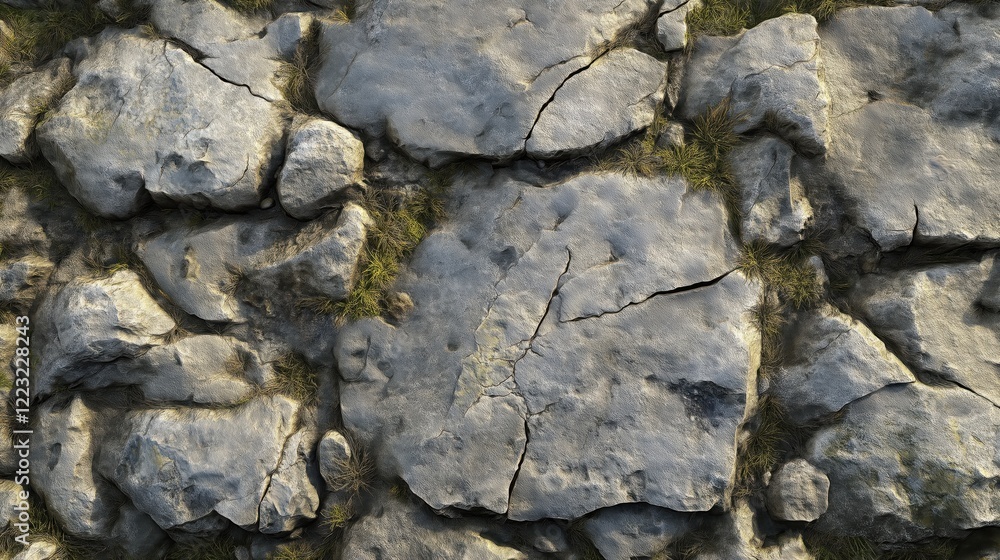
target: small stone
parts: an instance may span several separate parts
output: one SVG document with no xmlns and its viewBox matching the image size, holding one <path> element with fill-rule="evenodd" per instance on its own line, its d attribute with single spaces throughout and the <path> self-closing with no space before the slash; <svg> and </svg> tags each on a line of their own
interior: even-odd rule
<svg viewBox="0 0 1000 560">
<path fill-rule="evenodd" d="M 769 513 L 774 517 L 780 520 L 810 522 L 816 520 L 827 510 L 830 482 L 826 475 L 803 459 L 795 459 L 779 468 L 772 478 L 767 490 L 767 505 Z"/>
<path fill-rule="evenodd" d="M 685 131 L 683 125 L 677 122 L 673 121 L 668 123 L 660 133 L 656 141 L 656 146 L 663 149 L 680 148 L 685 144 Z"/>
<path fill-rule="evenodd" d="M 657 38 L 664 50 L 669 52 L 683 49 L 687 44 L 688 35 L 686 21 L 688 12 L 701 6 L 700 0 L 688 0 L 658 18 L 656 29 Z"/>
<path fill-rule="evenodd" d="M 343 466 L 349 462 L 352 456 L 352 451 L 346 438 L 339 432 L 332 430 L 322 436 L 318 446 L 318 461 L 321 474 L 329 489 L 337 488 L 343 474 Z"/>
<path fill-rule="evenodd" d="M 260 208 L 263 209 L 269 209 L 273 207 L 274 205 L 274 201 L 272 198 L 268 197 L 262 200 L 260 204 Z"/>
</svg>

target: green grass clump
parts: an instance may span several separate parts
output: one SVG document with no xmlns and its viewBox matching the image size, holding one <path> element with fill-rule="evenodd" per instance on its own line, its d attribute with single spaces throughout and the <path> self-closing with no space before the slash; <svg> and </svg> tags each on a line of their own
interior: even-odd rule
<svg viewBox="0 0 1000 560">
<path fill-rule="evenodd" d="M 744 245 L 740 261 L 740 268 L 748 277 L 760 280 L 767 286 L 776 290 L 783 300 L 799 308 L 818 302 L 822 296 L 822 287 L 818 280 L 816 272 L 805 260 L 804 256 L 793 252 L 781 253 L 764 243 L 753 242 Z"/>
<path fill-rule="evenodd" d="M 388 292 L 398 273 L 401 265 L 412 253 L 433 225 L 444 219 L 444 195 L 450 183 L 453 169 L 432 173 L 429 177 L 429 185 L 413 196 L 406 198 L 391 197 L 375 191 L 367 196 L 364 205 L 374 222 L 369 230 L 357 280 L 346 301 L 329 305 L 329 309 L 337 313 L 341 320 L 356 320 L 361 318 L 381 315 L 388 306 Z"/>
<path fill-rule="evenodd" d="M 291 109 L 298 112 L 311 115 L 319 115 L 321 112 L 314 94 L 316 72 L 320 63 L 319 34 L 319 23 L 315 21 L 298 46 L 292 60 L 284 62 L 279 66 L 278 77 L 281 91 Z"/>
<path fill-rule="evenodd" d="M 758 403 L 754 428 L 741 446 L 737 456 L 736 475 L 736 482 L 733 493 L 736 497 L 746 497 L 752 494 L 756 487 L 761 483 L 763 476 L 774 468 L 781 457 L 784 444 L 791 429 L 787 424 L 785 412 L 776 399 L 770 396 L 763 396 Z"/>
<path fill-rule="evenodd" d="M 318 371 L 307 363 L 302 356 L 290 353 L 279 359 L 274 365 L 275 376 L 268 388 L 268 392 L 284 395 L 304 403 L 315 403 L 318 399 L 319 377 Z"/>
<path fill-rule="evenodd" d="M 355 517 L 356 512 L 352 502 L 349 500 L 343 503 L 339 502 L 333 503 L 326 507 L 322 513 L 321 522 L 324 529 L 330 533 L 333 533 L 346 527 L 349 522 Z"/>
<path fill-rule="evenodd" d="M 224 3 L 240 12 L 248 14 L 253 14 L 268 10 L 270 10 L 274 3 L 274 0 L 224 0 Z"/>
</svg>

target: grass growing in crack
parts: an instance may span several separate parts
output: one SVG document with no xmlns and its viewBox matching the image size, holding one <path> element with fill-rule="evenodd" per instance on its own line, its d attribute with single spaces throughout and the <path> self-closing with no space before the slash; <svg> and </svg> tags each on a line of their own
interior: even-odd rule
<svg viewBox="0 0 1000 560">
<path fill-rule="evenodd" d="M 736 468 L 736 483 L 732 494 L 737 497 L 745 497 L 751 495 L 761 483 L 763 476 L 776 466 L 782 454 L 782 447 L 791 429 L 787 423 L 784 410 L 772 396 L 766 395 L 758 402 L 755 420 L 755 427 L 740 446 Z"/>
<path fill-rule="evenodd" d="M 48 510 L 44 502 L 33 496 L 29 500 L 31 514 L 29 542 L 47 541 L 57 546 L 59 552 L 53 557 L 62 560 L 91 560 L 110 557 L 111 552 L 107 546 L 98 542 L 81 539 L 65 533 L 59 524 Z M 22 548 L 14 539 L 17 533 L 13 526 L 9 526 L 0 533 L 0 554 L 14 554 Z"/>
<path fill-rule="evenodd" d="M 164 560 L 231 560 L 236 558 L 237 545 L 235 541 L 227 536 L 222 538 L 208 539 L 174 545 Z"/>
<path fill-rule="evenodd" d="M 240 12 L 247 14 L 253 14 L 265 11 L 270 10 L 274 3 L 274 0 L 223 0 L 223 3 L 231 7 Z"/>
<path fill-rule="evenodd" d="M 657 139 L 667 123 L 662 117 L 657 118 L 642 137 L 620 149 L 609 158 L 598 162 L 598 168 L 605 171 L 615 171 L 638 176 L 653 176 L 661 174 L 682 176 L 693 190 L 711 190 L 721 195 L 732 218 L 739 219 L 739 193 L 729 165 L 728 157 L 731 150 L 740 142 L 740 136 L 734 131 L 742 116 L 733 114 L 730 100 L 726 98 L 718 104 L 707 109 L 693 120 L 685 142 L 682 146 L 663 147 L 657 146 Z"/>
<path fill-rule="evenodd" d="M 356 16 L 356 0 L 346 0 L 343 6 L 335 10 L 331 17 L 331 20 L 336 23 L 348 23 L 354 20 Z"/>
<path fill-rule="evenodd" d="M 15 190 L 26 191 L 35 202 L 51 202 L 54 190 L 61 187 L 53 169 L 47 163 L 37 162 L 20 166 L 14 166 L 0 159 L 0 194 Z"/>
<path fill-rule="evenodd" d="M 318 399 L 319 377 L 319 372 L 308 364 L 302 356 L 291 353 L 283 356 L 274 364 L 274 378 L 267 388 L 268 392 L 284 395 L 304 403 L 313 403 Z"/>
<path fill-rule="evenodd" d="M 365 249 L 359 266 L 360 274 L 346 300 L 335 304 L 331 307 L 342 321 L 381 315 L 387 308 L 388 291 L 398 274 L 401 263 L 409 257 L 433 225 L 445 219 L 444 196 L 451 183 L 454 168 L 430 173 L 428 186 L 410 198 L 389 197 L 373 190 L 366 198 L 364 204 L 373 221 L 368 233 Z"/>
<path fill-rule="evenodd" d="M 346 433 L 344 435 L 348 442 L 352 453 L 349 458 L 338 460 L 335 465 L 337 473 L 330 482 L 332 491 L 346 491 L 354 497 L 370 488 L 376 473 L 375 462 L 371 454 L 352 437 Z"/>
<path fill-rule="evenodd" d="M 356 513 L 352 500 L 349 500 L 343 503 L 332 503 L 324 509 L 321 515 L 321 523 L 323 528 L 330 533 L 334 533 L 346 527 L 351 520 L 355 517 Z"/>
<path fill-rule="evenodd" d="M 692 44 L 695 37 L 702 35 L 734 35 L 744 29 L 749 29 L 764 21 L 778 17 L 787 13 L 797 13 L 812 14 L 820 23 L 827 20 L 840 10 L 851 6 L 869 5 L 894 6 L 895 0 L 702 0 L 701 7 L 690 12 L 687 17 L 688 33 L 692 40 L 687 43 Z"/>
<path fill-rule="evenodd" d="M 741 269 L 748 277 L 760 280 L 767 286 L 776 290 L 783 300 L 798 308 L 817 303 L 822 298 L 822 287 L 819 283 L 815 270 L 805 260 L 805 254 L 793 252 L 781 253 L 764 243 L 752 242 L 744 245 L 739 264 Z"/>
<path fill-rule="evenodd" d="M 311 115 L 317 115 L 321 114 L 314 92 L 316 72 L 320 63 L 320 50 L 319 45 L 320 25 L 318 21 L 314 21 L 293 55 L 292 60 L 281 63 L 278 72 L 278 78 L 282 93 L 292 110 Z"/>
<path fill-rule="evenodd" d="M 936 539 L 924 544 L 908 546 L 893 550 L 881 550 L 877 545 L 862 537 L 832 535 L 814 531 L 807 531 L 803 536 L 807 549 L 818 560 L 949 560 L 954 557 L 957 546 L 955 542 L 945 539 Z"/>
<path fill-rule="evenodd" d="M 221 290 L 223 294 L 230 298 L 234 298 L 239 294 L 245 292 L 250 283 L 249 274 L 243 266 L 227 264 L 226 266 L 227 276 L 224 281 Z"/>
</svg>

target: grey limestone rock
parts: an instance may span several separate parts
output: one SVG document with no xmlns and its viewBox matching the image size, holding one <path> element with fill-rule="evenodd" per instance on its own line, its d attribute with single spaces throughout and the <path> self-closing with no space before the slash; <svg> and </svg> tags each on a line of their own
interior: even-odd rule
<svg viewBox="0 0 1000 560">
<path fill-rule="evenodd" d="M 320 439 L 317 450 L 319 470 L 328 488 L 336 488 L 343 475 L 343 467 L 351 460 L 353 453 L 348 441 L 341 433 L 331 429 Z"/>
<path fill-rule="evenodd" d="M 174 320 L 151 298 L 136 273 L 128 270 L 121 270 L 106 278 L 93 279 L 81 278 L 50 291 L 41 305 L 34 321 L 33 348 L 39 352 L 38 367 L 34 370 L 35 380 L 33 388 L 36 394 L 46 394 L 59 384 L 72 384 L 98 373 L 110 363 L 122 359 L 134 359 L 161 342 L 161 338 L 175 326 Z"/>
<path fill-rule="evenodd" d="M 1000 265 L 994 252 L 979 261 L 863 276 L 850 295 L 850 303 L 860 318 L 870 325 L 874 333 L 895 347 L 903 359 L 914 371 L 937 376 L 965 386 L 1000 407 L 1000 387 L 996 382 L 996 364 L 1000 362 L 1000 314 L 981 307 L 978 301 Z"/>
<path fill-rule="evenodd" d="M 919 239 L 952 244 L 998 241 L 995 224 L 1000 214 L 1000 202 L 988 192 L 995 162 L 1000 156 L 1000 121 L 997 117 L 995 73 L 1000 66 L 994 20 L 964 5 L 954 4 L 934 14 L 922 7 L 868 7 L 842 10 L 821 29 L 826 78 L 830 94 L 830 150 L 821 169 L 804 177 L 815 189 L 834 190 L 843 196 L 845 209 L 885 252 L 897 249 Z"/>
<path fill-rule="evenodd" d="M 598 511 L 584 522 L 584 530 L 588 537 L 604 558 L 627 558 L 654 557 L 693 529 L 695 524 L 689 515 L 645 504 L 624 504 Z"/>
<path fill-rule="evenodd" d="M 616 49 L 597 59 L 581 72 L 568 78 L 555 94 L 551 102 L 543 108 L 527 139 L 526 148 L 528 156 L 541 159 L 578 154 L 591 150 L 605 148 L 632 133 L 650 125 L 663 98 L 667 75 L 667 65 L 646 54 L 633 49 Z"/>
<path fill-rule="evenodd" d="M 850 405 L 842 422 L 823 429 L 815 435 L 809 445 L 808 461 L 827 474 L 830 480 L 829 509 L 817 522 L 817 529 L 837 534 L 860 535 L 878 542 L 910 542 L 933 536 L 962 536 L 966 530 L 997 524 L 1000 512 L 992 484 L 1000 474 L 1000 461 L 997 457 L 997 435 L 1000 431 L 1000 410 L 990 402 L 969 391 L 956 386 L 931 387 L 920 383 L 888 387 Z"/>
<path fill-rule="evenodd" d="M 240 526 L 248 529 L 257 527 L 260 519 L 258 511 L 272 475 L 281 463 L 285 443 L 294 432 L 299 406 L 284 396 L 256 398 L 239 407 L 227 409 L 152 409 L 131 413 L 122 427 L 121 440 L 106 444 L 98 461 L 99 472 L 117 485 L 132 501 L 137 508 L 147 514 L 163 529 L 173 529 L 205 518 L 214 512 Z"/>
<path fill-rule="evenodd" d="M 424 506 L 396 498 L 388 498 L 379 501 L 374 511 L 349 527 L 344 536 L 343 557 L 358 560 L 375 560 L 385 558 L 433 558 L 443 560 L 527 560 L 529 555 L 490 539 L 490 524 L 479 519 L 449 519 L 435 515 Z"/>
<path fill-rule="evenodd" d="M 778 398 L 791 420 L 801 424 L 808 424 L 823 416 L 840 410 L 847 404 L 892 384 L 915 382 L 914 377 L 903 363 L 862 323 L 827 305 L 817 309 L 799 312 L 786 330 L 791 334 L 786 345 L 786 361 L 770 382 L 770 392 Z"/>
<path fill-rule="evenodd" d="M 352 187 L 363 186 L 364 146 L 350 131 L 332 122 L 319 119 L 308 119 L 295 122 L 288 141 L 286 158 L 279 176 L 277 187 L 279 200 L 283 209 L 290 215 L 298 219 L 307 220 L 317 217 L 328 207 L 343 202 Z"/>
<path fill-rule="evenodd" d="M 791 146 L 773 135 L 763 135 L 741 144 L 734 149 L 730 157 L 730 162 L 742 196 L 741 213 L 741 236 L 744 242 L 762 242 L 773 245 L 788 247 L 802 240 L 804 232 L 812 217 L 812 209 L 800 182 L 789 173 L 794 152 Z"/>
<path fill-rule="evenodd" d="M 781 466 L 773 475 L 767 489 L 767 510 L 773 517 L 783 520 L 809 522 L 814 521 L 827 511 L 828 504 L 829 480 L 824 473 L 820 471 L 803 459 L 796 459 Z"/>
<path fill-rule="evenodd" d="M 33 72 L 17 79 L 0 92 L 0 156 L 12 163 L 18 164 L 27 162 L 38 155 L 38 150 L 32 137 L 37 121 L 57 100 L 71 80 L 70 61 L 66 58 L 57 58 Z"/>
<path fill-rule="evenodd" d="M 59 402 L 53 397 L 40 406 L 35 413 L 36 423 L 31 440 L 31 487 L 43 497 L 48 510 L 67 532 L 78 537 L 101 540 L 109 537 L 115 521 L 121 494 L 112 484 L 94 471 L 94 461 L 102 443 L 102 436 L 98 426 L 99 413 L 77 396 L 66 402 Z"/>
<path fill-rule="evenodd" d="M 150 198 L 161 204 L 183 204 L 203 208 L 210 206 L 227 211 L 240 211 L 258 207 L 264 180 L 272 168 L 282 129 L 277 108 L 241 87 L 222 81 L 180 49 L 161 40 L 152 40 L 137 33 L 111 29 L 80 45 L 79 61 L 73 69 L 78 83 L 64 97 L 58 109 L 38 129 L 38 144 L 70 192 L 90 211 L 103 217 L 124 218 L 135 215 Z"/>
<path fill-rule="evenodd" d="M 485 508 L 520 520 L 552 517 L 575 518 L 604 507 L 637 500 L 693 512 L 725 501 L 734 455 L 735 430 L 744 417 L 747 386 L 752 387 L 760 344 L 744 310 L 756 303 L 759 287 L 735 272 L 735 243 L 727 232 L 722 201 L 708 193 L 687 193 L 681 179 L 642 179 L 613 174 L 582 174 L 547 189 L 501 176 L 491 179 L 473 174 L 459 180 L 449 221 L 422 243 L 397 287 L 411 296 L 415 308 L 395 327 L 371 318 L 344 327 L 335 351 L 342 379 L 341 407 L 347 427 L 373 447 L 386 476 L 402 476 L 412 491 L 433 507 Z M 633 428 L 650 422 L 666 431 L 634 433 Z M 608 460 L 608 447 L 620 461 Z"/>
<path fill-rule="evenodd" d="M 688 40 L 686 19 L 690 11 L 701 6 L 700 0 L 669 0 L 661 6 L 662 13 L 657 20 L 656 27 L 656 36 L 661 46 L 668 52 L 680 50 L 686 47 Z"/>
<path fill-rule="evenodd" d="M 767 20 L 735 37 L 701 37 L 696 44 L 693 56 L 686 70 L 680 110 L 684 117 L 693 118 L 706 109 L 730 97 L 732 115 L 743 115 L 735 130 L 742 132 L 759 127 L 769 118 L 780 125 L 782 136 L 799 150 L 813 155 L 825 153 L 827 146 L 827 113 L 829 101 L 824 84 L 820 79 L 820 42 L 815 18 L 805 14 L 789 14 Z"/>
<path fill-rule="evenodd" d="M 304 427 L 289 437 L 284 445 L 279 465 L 270 478 L 270 482 L 261 502 L 259 528 L 260 532 L 266 534 L 289 533 L 297 527 L 314 520 L 320 507 L 320 496 L 317 489 L 316 456 L 315 452 L 318 435 L 313 427 Z"/>
<path fill-rule="evenodd" d="M 351 23 L 323 23 L 320 44 L 326 58 L 317 75 L 316 96 L 321 108 L 342 124 L 377 137 L 387 133 L 400 147 L 415 158 L 437 164 L 469 155 L 504 161 L 524 152 L 526 140 L 542 108 L 573 73 L 587 67 L 620 30 L 640 20 L 651 4 L 644 0 L 597 0 L 568 9 L 562 5 L 526 0 L 502 0 L 485 4 L 471 0 L 436 0 L 418 4 L 373 0 Z"/>
</svg>

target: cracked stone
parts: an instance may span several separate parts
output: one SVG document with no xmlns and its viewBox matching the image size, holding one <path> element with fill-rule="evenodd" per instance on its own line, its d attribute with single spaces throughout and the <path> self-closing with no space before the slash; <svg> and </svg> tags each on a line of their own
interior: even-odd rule
<svg viewBox="0 0 1000 560">
<path fill-rule="evenodd" d="M 837 192 L 846 213 L 869 233 L 882 251 L 892 251 L 917 240 L 952 244 L 1000 242 L 996 224 L 1000 216 L 1000 202 L 990 190 L 1000 153 L 996 74 L 1000 67 L 995 21 L 957 3 L 934 14 L 921 7 L 845 9 L 822 28 L 823 54 L 831 100 L 830 150 L 823 164 L 802 175 L 808 188 Z"/>
<path fill-rule="evenodd" d="M 1000 361 L 1000 314 L 983 308 L 979 301 L 982 296 L 991 294 L 990 287 L 1000 268 L 996 253 L 989 253 L 979 261 L 863 276 L 849 296 L 850 303 L 857 316 L 870 326 L 873 332 L 895 348 L 903 360 L 916 372 L 928 374 L 958 383 L 1000 406 L 1000 387 L 997 383 L 997 365 Z"/>
<path fill-rule="evenodd" d="M 759 127 L 770 119 L 779 125 L 781 136 L 800 151 L 813 155 L 825 153 L 827 146 L 827 111 L 829 102 L 824 84 L 820 80 L 819 38 L 816 20 L 809 14 L 787 14 L 780 17 L 767 20 L 736 37 L 721 37 L 705 36 L 698 39 L 686 72 L 679 109 L 685 118 L 691 119 L 727 97 L 731 98 L 731 114 L 743 117 L 736 127 L 736 132 L 745 132 Z"/>
<path fill-rule="evenodd" d="M 242 87 L 223 82 L 182 50 L 161 40 L 146 39 L 137 31 L 126 32 L 109 28 L 95 38 L 76 43 L 74 74 L 78 82 L 38 129 L 38 143 L 64 185 L 88 210 L 103 217 L 126 218 L 135 215 L 151 198 L 159 204 L 217 208 L 226 211 L 244 211 L 258 207 L 265 180 L 273 171 L 282 129 L 278 109 Z"/>
<path fill-rule="evenodd" d="M 785 342 L 786 360 L 770 381 L 770 392 L 777 397 L 792 421 L 801 424 L 808 424 L 823 416 L 840 410 L 847 404 L 891 384 L 915 382 L 914 377 L 907 368 L 864 324 L 841 313 L 828 304 L 817 309 L 798 312 L 786 330 L 790 339 Z"/>
<path fill-rule="evenodd" d="M 542 108 L 568 76 L 592 62 L 602 46 L 606 45 L 620 30 L 641 19 L 649 8 L 647 0 L 595 0 L 567 11 L 563 5 L 525 0 L 500 0 L 486 4 L 472 0 L 435 0 L 419 4 L 374 0 L 349 24 L 323 22 L 320 44 L 325 59 L 317 75 L 316 96 L 321 108 L 342 124 L 377 137 L 386 134 L 412 157 L 438 165 L 465 156 L 480 156 L 495 160 L 507 160 L 525 151 L 525 141 Z M 588 120 L 601 115 L 597 112 L 588 115 Z"/>
<path fill-rule="evenodd" d="M 415 307 L 396 327 L 374 318 L 349 324 L 341 331 L 335 350 L 342 379 L 341 406 L 345 424 L 382 458 L 383 475 L 403 477 L 410 489 L 433 508 L 481 508 L 526 518 L 581 516 L 595 509 L 645 498 L 687 510 L 712 507 L 728 492 L 736 425 L 743 420 L 745 392 L 757 360 L 757 337 L 742 310 L 754 304 L 759 288 L 735 272 L 736 244 L 727 231 L 723 202 L 712 193 L 687 191 L 681 178 L 644 179 L 613 174 L 584 174 L 545 188 L 479 169 L 458 177 L 448 222 L 422 242 L 396 288 L 409 293 Z M 608 473 L 610 491 L 604 498 L 582 492 L 589 487 L 580 470 L 569 472 L 563 486 L 535 496 L 524 489 L 534 483 L 546 443 L 532 443 L 549 432 L 582 430 L 565 438 L 577 448 L 557 448 L 596 473 L 607 455 L 582 444 L 587 426 L 597 423 L 627 452 L 619 466 Z M 607 423 L 602 411 L 621 410 L 627 403 L 642 404 L 632 420 L 664 414 L 716 452 L 698 458 L 675 448 L 676 456 L 631 454 L 624 419 L 619 429 Z M 574 388 L 577 417 L 561 402 L 547 414 L 527 416 L 529 404 L 535 413 L 551 390 L 535 372 L 544 366 L 537 351 L 554 360 L 550 347 L 563 339 L 581 363 L 552 363 L 549 374 Z M 684 329 L 697 334 L 698 345 L 714 348 L 714 360 L 696 351 L 689 359 L 711 361 L 700 374 L 675 375 L 655 365 L 681 356 L 669 340 L 687 340 Z M 633 395 L 592 389 L 586 384 L 602 363 L 605 377 L 638 378 Z M 653 474 L 675 466 L 687 474 L 659 481 Z M 620 336 L 627 324 L 649 334 L 641 339 Z M 676 405 L 661 411 L 651 403 L 663 399 Z M 668 301 L 684 307 L 686 316 L 671 310 Z M 517 501 L 510 501 L 512 481 Z"/>
<path fill-rule="evenodd" d="M 551 101 L 542 110 L 527 139 L 526 148 L 528 156 L 541 159 L 579 154 L 592 150 L 600 150 L 651 124 L 663 99 L 667 75 L 667 65 L 646 54 L 633 49 L 618 49 L 598 58 L 588 67 L 567 79 L 555 93 Z"/>
<path fill-rule="evenodd" d="M 1000 410 L 988 401 L 962 388 L 945 386 L 934 387 L 915 383 L 888 387 L 850 405 L 842 421 L 819 431 L 808 445 L 807 460 L 826 474 L 830 479 L 829 508 L 816 522 L 815 529 L 832 533 L 864 536 L 876 542 L 912 542 L 932 536 L 962 537 L 966 530 L 1000 523 L 1000 506 L 996 501 L 995 482 L 1000 476 L 1000 465 L 996 453 L 997 434 L 1000 430 Z"/>
<path fill-rule="evenodd" d="M 684 49 L 687 45 L 688 35 L 686 21 L 689 12 L 701 6 L 701 0 L 689 0 L 681 2 L 675 1 L 665 2 L 660 10 L 667 10 L 658 18 L 656 26 L 656 36 L 661 46 L 668 52 Z"/>
<path fill-rule="evenodd" d="M 36 123 L 41 116 L 38 112 L 54 105 L 62 93 L 61 88 L 71 79 L 70 62 L 67 58 L 59 58 L 44 65 L 34 72 L 17 79 L 0 91 L 0 156 L 11 163 L 18 164 L 26 163 L 38 155 L 38 149 L 32 137 Z"/>
</svg>

